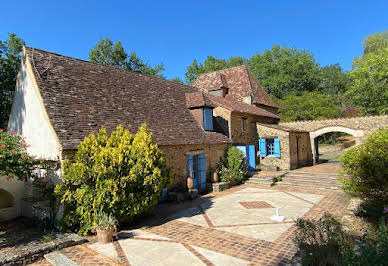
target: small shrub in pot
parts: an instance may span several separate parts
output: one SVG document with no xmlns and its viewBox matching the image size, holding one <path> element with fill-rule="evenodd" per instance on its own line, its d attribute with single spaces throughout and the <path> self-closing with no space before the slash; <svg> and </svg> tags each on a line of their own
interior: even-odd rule
<svg viewBox="0 0 388 266">
<path fill-rule="evenodd" d="M 118 223 L 117 219 L 112 215 L 111 214 L 107 214 L 102 212 L 96 215 L 96 222 L 95 229 L 97 233 L 98 242 L 107 243 L 112 242 L 113 235 L 116 231 Z"/>
</svg>

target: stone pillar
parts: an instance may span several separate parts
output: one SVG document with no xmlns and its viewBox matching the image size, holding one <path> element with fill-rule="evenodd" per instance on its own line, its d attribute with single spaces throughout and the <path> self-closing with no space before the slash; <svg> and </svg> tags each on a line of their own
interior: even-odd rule
<svg viewBox="0 0 388 266">
<path fill-rule="evenodd" d="M 310 137 L 311 149 L 312 155 L 313 165 L 317 164 L 316 163 L 317 154 L 316 153 L 316 147 L 317 143 L 316 142 L 316 138 L 314 138 L 310 133 Z"/>
</svg>

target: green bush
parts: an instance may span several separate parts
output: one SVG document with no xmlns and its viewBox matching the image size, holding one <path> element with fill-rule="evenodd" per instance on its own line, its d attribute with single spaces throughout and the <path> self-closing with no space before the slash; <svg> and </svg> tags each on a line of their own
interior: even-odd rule
<svg viewBox="0 0 388 266">
<path fill-rule="evenodd" d="M 388 204 L 388 172 L 387 168 L 388 164 L 388 128 L 378 130 L 367 137 L 364 143 L 349 150 L 344 154 L 341 160 L 341 164 L 344 172 L 348 177 L 342 178 L 343 188 L 344 190 L 353 196 L 359 197 L 367 201 L 373 202 L 377 205 L 383 206 Z"/>
<path fill-rule="evenodd" d="M 232 147 L 228 149 L 227 154 L 226 161 L 225 165 L 222 166 L 221 171 L 221 181 L 225 182 L 229 182 L 232 185 L 236 185 L 241 184 L 243 180 L 247 177 L 248 173 L 248 171 L 245 158 L 243 154 L 235 147 Z"/>
<path fill-rule="evenodd" d="M 135 136 L 120 126 L 109 136 L 103 127 L 96 136 L 92 134 L 85 138 L 79 146 L 74 158 L 74 162 L 65 161 L 63 167 L 63 184 L 57 185 L 55 191 L 64 205 L 64 213 L 61 226 L 84 235 L 88 233 L 96 226 L 96 216 L 99 212 L 113 215 L 120 222 L 128 222 L 138 216 L 152 212 L 153 208 L 157 204 L 163 188 L 165 188 L 171 180 L 171 171 L 167 167 L 165 157 L 154 142 L 150 132 L 144 123 Z"/>
<path fill-rule="evenodd" d="M 374 229 L 363 235 L 359 240 L 355 249 L 348 252 L 345 256 L 343 260 L 342 265 L 357 265 L 364 266 L 368 265 L 372 266 L 379 265 L 388 265 L 388 226 L 382 221 L 380 225 L 377 230 Z"/>
<path fill-rule="evenodd" d="M 302 265 L 323 265 L 340 265 L 343 260 L 344 256 L 350 252 L 352 246 L 351 243 L 351 238 L 344 231 L 341 223 L 328 213 L 326 213 L 320 220 L 307 220 L 299 218 L 296 222 L 297 232 L 294 241 L 298 247 L 302 261 Z"/>
</svg>

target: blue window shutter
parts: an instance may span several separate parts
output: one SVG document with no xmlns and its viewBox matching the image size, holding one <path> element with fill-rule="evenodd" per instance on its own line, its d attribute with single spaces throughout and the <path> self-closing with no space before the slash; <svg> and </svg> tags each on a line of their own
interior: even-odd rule
<svg viewBox="0 0 388 266">
<path fill-rule="evenodd" d="M 205 189 L 206 187 L 206 156 L 205 154 L 201 154 L 199 155 L 200 165 L 200 187 L 201 189 Z"/>
<path fill-rule="evenodd" d="M 266 140 L 264 139 L 259 139 L 259 143 L 260 157 L 266 157 Z"/>
<path fill-rule="evenodd" d="M 248 152 L 248 156 L 247 160 L 249 161 L 248 164 L 249 170 L 254 170 L 256 168 L 255 153 L 255 146 L 253 145 L 249 145 L 248 147 L 247 145 Z"/>
<path fill-rule="evenodd" d="M 207 131 L 212 131 L 213 129 L 213 110 L 209 108 L 204 108 L 203 111 L 204 125 L 204 129 Z"/>
<path fill-rule="evenodd" d="M 193 156 L 191 155 L 187 155 L 187 177 L 191 174 L 189 173 L 193 173 Z"/>
<path fill-rule="evenodd" d="M 280 142 L 278 138 L 275 138 L 274 141 L 274 156 L 278 158 L 280 158 Z"/>
</svg>

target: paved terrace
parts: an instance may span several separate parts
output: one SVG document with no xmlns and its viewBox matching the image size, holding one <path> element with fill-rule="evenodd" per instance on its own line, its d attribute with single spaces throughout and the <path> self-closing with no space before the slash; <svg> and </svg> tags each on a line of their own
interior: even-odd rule
<svg viewBox="0 0 388 266">
<path fill-rule="evenodd" d="M 290 187 L 264 187 L 248 185 L 242 185 L 220 193 L 213 193 L 194 201 L 183 204 L 161 204 L 156 213 L 159 218 L 152 217 L 134 229 L 120 231 L 119 240 L 109 244 L 91 243 L 65 249 L 51 255 L 51 259 L 61 260 L 74 265 L 85 265 L 89 264 L 104 265 L 256 265 L 276 265 L 289 263 L 297 250 L 292 240 L 295 229 L 293 222 L 298 217 L 318 219 L 326 212 L 330 212 L 336 215 L 342 215 L 346 209 L 346 204 L 342 192 L 338 191 Z M 270 220 L 270 216 L 274 214 L 275 206 L 279 208 L 280 215 L 287 217 L 284 222 L 275 222 Z M 36 262 L 36 265 L 51 265 L 47 260 Z"/>
</svg>

